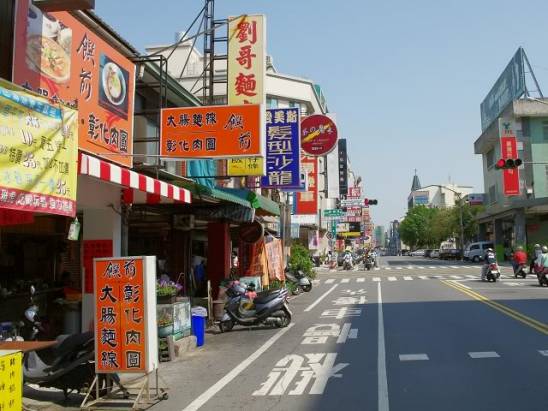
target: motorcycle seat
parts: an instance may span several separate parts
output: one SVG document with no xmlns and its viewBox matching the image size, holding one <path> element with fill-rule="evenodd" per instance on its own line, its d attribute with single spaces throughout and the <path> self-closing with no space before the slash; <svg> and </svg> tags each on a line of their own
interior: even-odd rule
<svg viewBox="0 0 548 411">
<path fill-rule="evenodd" d="M 257 304 L 265 304 L 277 298 L 282 294 L 282 290 L 276 290 L 275 292 L 271 292 L 266 294 L 260 294 L 254 299 L 254 303 Z"/>
</svg>

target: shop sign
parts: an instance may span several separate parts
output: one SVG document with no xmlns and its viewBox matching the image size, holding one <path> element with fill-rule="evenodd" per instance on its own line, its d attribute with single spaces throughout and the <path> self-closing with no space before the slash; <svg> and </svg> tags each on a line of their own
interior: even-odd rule
<svg viewBox="0 0 548 411">
<path fill-rule="evenodd" d="M 339 190 L 339 195 L 341 198 L 347 194 L 348 186 L 348 167 L 347 144 L 346 139 L 340 139 L 338 142 L 338 168 Z"/>
<path fill-rule="evenodd" d="M 276 280 L 283 281 L 285 277 L 284 276 L 283 249 L 281 240 L 274 238 L 270 241 L 265 243 L 265 248 L 268 268 L 269 276 L 269 280 Z"/>
<path fill-rule="evenodd" d="M 193 159 L 262 156 L 264 139 L 264 113 L 262 105 L 251 104 L 236 106 L 214 106 L 169 108 L 161 110 L 161 155 L 168 158 L 186 158 Z"/>
<path fill-rule="evenodd" d="M 266 188 L 287 189 L 300 187 L 300 150 L 299 127 L 300 112 L 299 108 L 287 108 L 285 109 L 269 109 L 266 113 L 266 176 L 261 178 L 261 187 Z"/>
<path fill-rule="evenodd" d="M 155 288 L 156 270 L 156 257 L 113 257 L 94 259 L 95 299 L 95 369 L 96 373 L 148 373 L 157 368 L 158 362 L 156 311 L 156 292 Z"/>
<path fill-rule="evenodd" d="M 336 228 L 336 232 L 340 234 L 340 233 L 344 232 L 348 232 L 349 230 L 349 224 L 347 223 L 337 223 Z"/>
<path fill-rule="evenodd" d="M 327 156 L 326 162 L 327 166 L 327 190 L 328 198 L 335 199 L 339 198 L 339 177 L 338 150 L 332 150 Z"/>
<path fill-rule="evenodd" d="M 324 209 L 323 211 L 324 217 L 341 217 L 344 215 L 344 211 L 341 209 Z"/>
<path fill-rule="evenodd" d="M 347 199 L 353 199 L 360 198 L 361 196 L 361 187 L 349 187 L 348 190 Z"/>
<path fill-rule="evenodd" d="M 18 411 L 23 410 L 22 397 L 22 390 L 23 382 L 22 367 L 23 359 L 22 352 L 11 350 L 0 350 L 0 411 Z"/>
<path fill-rule="evenodd" d="M 301 156 L 301 168 L 307 175 L 308 186 L 307 191 L 299 192 L 295 193 L 296 198 L 295 207 L 295 214 L 317 214 L 318 206 L 318 198 L 317 177 L 318 173 L 317 166 L 317 160 L 315 157 Z"/>
<path fill-rule="evenodd" d="M 19 0 L 17 10 L 13 73 L 14 82 L 39 93 L 55 102 L 62 102 L 78 109 L 78 137 L 80 149 L 127 167 L 132 167 L 133 139 L 133 112 L 135 73 L 135 65 L 68 12 L 53 12 L 45 14 L 28 0 Z"/>
<path fill-rule="evenodd" d="M 264 229 L 261 223 L 254 221 L 254 222 L 243 225 L 240 228 L 240 239 L 244 242 L 250 244 L 256 243 L 263 238 L 264 234 Z"/>
<path fill-rule="evenodd" d="M 362 198 L 358 198 L 356 199 L 345 199 L 340 201 L 341 208 L 342 207 L 362 207 L 364 204 L 364 199 Z"/>
<path fill-rule="evenodd" d="M 512 120 L 500 118 L 499 123 L 501 156 L 503 159 L 514 158 L 512 159 L 518 158 L 517 141 L 512 125 Z M 520 196 L 519 172 L 519 168 L 513 169 L 503 169 L 503 192 L 505 196 Z"/>
<path fill-rule="evenodd" d="M 227 176 L 237 176 L 241 177 L 246 176 L 262 176 L 264 173 L 264 163 L 262 157 L 253 157 L 249 158 L 232 158 L 228 159 L 227 164 Z"/>
<path fill-rule="evenodd" d="M 76 215 L 77 153 L 76 129 L 77 121 L 77 111 L 61 105 L 54 106 L 46 99 L 24 91 L 8 82 L 0 80 L 0 170 L 0 207 L 14 210 L 72 216 Z"/>
<path fill-rule="evenodd" d="M 334 149 L 337 143 L 337 127 L 332 119 L 324 115 L 312 115 L 303 119 L 301 123 L 301 148 L 307 155 L 316 156 L 326 155 Z"/>
</svg>

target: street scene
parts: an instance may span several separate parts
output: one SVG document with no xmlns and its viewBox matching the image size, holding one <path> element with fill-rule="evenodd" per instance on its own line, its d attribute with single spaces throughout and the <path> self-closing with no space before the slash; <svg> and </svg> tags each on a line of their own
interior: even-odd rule
<svg viewBox="0 0 548 411">
<path fill-rule="evenodd" d="M 505 1 L 415 2 L 308 1 L 178 0 L 1 0 L 0 13 L 0 411 L 152 410 L 163 411 L 229 410 L 548 411 L 548 100 L 541 91 L 548 82 L 548 57 L 545 52 L 547 2 L 531 1 L 519 22 L 514 4 Z"/>
</svg>

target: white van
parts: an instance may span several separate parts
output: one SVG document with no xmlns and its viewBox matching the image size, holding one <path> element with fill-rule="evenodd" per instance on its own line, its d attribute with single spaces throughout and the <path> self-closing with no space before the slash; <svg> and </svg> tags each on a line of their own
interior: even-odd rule
<svg viewBox="0 0 548 411">
<path fill-rule="evenodd" d="M 481 242 L 477 242 L 469 244 L 466 248 L 464 252 L 464 260 L 470 260 L 468 261 L 478 262 L 483 259 L 486 249 L 490 248 L 494 249 L 494 243 L 487 241 L 483 241 Z"/>
</svg>

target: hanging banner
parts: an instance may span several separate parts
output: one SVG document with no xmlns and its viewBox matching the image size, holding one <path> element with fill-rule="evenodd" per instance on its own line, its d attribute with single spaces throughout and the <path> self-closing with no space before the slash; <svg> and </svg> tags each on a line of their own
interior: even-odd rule
<svg viewBox="0 0 548 411">
<path fill-rule="evenodd" d="M 307 176 L 308 187 L 306 191 L 295 193 L 296 197 L 295 208 L 295 214 L 312 214 L 316 215 L 318 211 L 318 198 L 317 177 L 318 173 L 317 160 L 315 157 L 310 157 L 302 155 L 301 158 L 301 168 Z"/>
<path fill-rule="evenodd" d="M 337 133 L 337 128 L 333 120 L 327 116 L 323 115 L 311 115 L 303 119 L 301 123 L 301 148 L 307 155 L 316 156 L 326 155 L 334 149 L 337 143 L 338 134 Z"/>
<path fill-rule="evenodd" d="M 229 17 L 228 32 L 228 72 L 227 76 L 228 88 L 228 105 L 257 104 L 265 104 L 265 92 L 266 50 L 266 19 L 264 15 L 245 15 L 240 17 Z"/>
<path fill-rule="evenodd" d="M 145 257 L 94 258 L 95 300 L 95 373 L 149 373 L 158 367 L 156 306 L 156 257 L 149 256 Z"/>
<path fill-rule="evenodd" d="M 54 102 L 62 102 L 78 109 L 78 136 L 80 149 L 127 167 L 132 167 L 133 139 L 133 109 L 135 77 L 135 65 L 128 59 L 68 12 L 58 12 L 44 13 L 28 0 L 19 0 L 17 4 L 13 73 L 13 81 L 50 99 Z"/>
<path fill-rule="evenodd" d="M 502 118 L 499 121 L 500 144 L 501 152 L 501 157 L 506 160 L 510 158 L 514 159 L 518 158 L 517 141 L 513 128 L 513 124 L 511 120 Z M 503 192 L 505 196 L 520 196 L 519 172 L 519 168 L 513 169 L 503 169 Z"/>
<path fill-rule="evenodd" d="M 285 277 L 284 274 L 283 249 L 281 240 L 275 238 L 271 238 L 270 241 L 265 242 L 265 248 L 268 268 L 269 278 L 271 280 L 276 280 L 283 281 Z"/>
<path fill-rule="evenodd" d="M 300 112 L 299 108 L 287 108 L 285 109 L 269 109 L 266 113 L 266 176 L 261 179 L 261 187 L 266 188 L 287 189 L 300 187 L 300 143 L 299 126 Z"/>
<path fill-rule="evenodd" d="M 338 144 L 338 166 L 339 188 L 339 197 L 342 198 L 347 195 L 348 185 L 348 165 L 347 148 L 346 139 L 339 139 Z"/>
<path fill-rule="evenodd" d="M 76 215 L 77 153 L 77 111 L 64 106 L 51 104 L 47 99 L 28 93 L 6 81 L 0 79 L 0 170 L 0 208 L 70 216 Z"/>
<path fill-rule="evenodd" d="M 327 197 L 331 199 L 339 199 L 339 177 L 338 150 L 332 150 L 327 156 L 326 165 L 327 163 Z"/>
<path fill-rule="evenodd" d="M 263 155 L 264 151 L 264 112 L 263 105 L 249 104 L 237 106 L 214 106 L 171 108 L 161 110 L 161 124 L 160 131 L 161 155 L 165 157 L 197 159 L 204 158 L 221 158 Z"/>
</svg>

